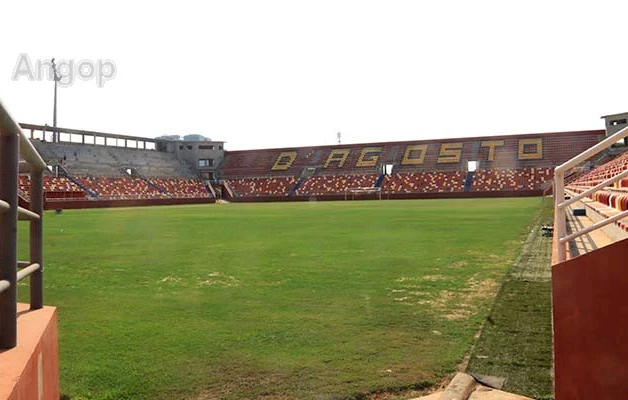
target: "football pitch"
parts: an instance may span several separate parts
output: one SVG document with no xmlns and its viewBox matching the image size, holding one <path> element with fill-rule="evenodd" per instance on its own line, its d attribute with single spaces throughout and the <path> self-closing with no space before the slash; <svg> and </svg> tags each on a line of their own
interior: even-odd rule
<svg viewBox="0 0 628 400">
<path fill-rule="evenodd" d="M 455 370 L 467 355 L 491 307 L 506 272 L 514 263 L 529 228 L 540 211 L 541 198 L 313 202 L 305 203 L 235 204 L 62 211 L 61 215 L 49 211 L 44 218 L 45 246 L 44 303 L 58 307 L 62 397 L 69 399 L 333 399 L 362 398 L 373 393 L 430 387 Z M 27 282 L 20 285 L 20 300 L 28 301 Z M 25 243 L 27 227 L 20 224 L 21 243 Z M 27 249 L 20 248 L 21 259 L 27 259 Z"/>
</svg>

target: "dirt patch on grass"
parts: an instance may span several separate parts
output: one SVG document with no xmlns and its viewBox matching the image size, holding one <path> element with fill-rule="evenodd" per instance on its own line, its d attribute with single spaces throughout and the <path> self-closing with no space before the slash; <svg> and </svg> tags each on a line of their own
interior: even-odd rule
<svg viewBox="0 0 628 400">
<path fill-rule="evenodd" d="M 443 290 L 433 293 L 422 291 L 410 291 L 408 286 L 412 286 L 412 288 L 419 288 L 421 285 L 406 285 L 401 289 L 392 289 L 390 293 L 396 296 L 392 299 L 396 302 L 411 305 L 427 305 L 448 320 L 456 320 L 465 319 L 475 314 L 478 303 L 482 300 L 490 299 L 494 297 L 498 291 L 499 285 L 495 280 L 489 278 L 480 281 L 472 277 L 466 282 L 465 288 L 459 291 Z M 424 281 L 433 281 L 433 277 L 441 277 L 439 276 L 433 276 Z"/>
<path fill-rule="evenodd" d="M 451 278 L 441 274 L 434 274 L 432 275 L 427 275 L 412 277 L 402 277 L 394 280 L 399 283 L 428 281 L 432 282 L 450 280 Z M 407 285 L 403 287 L 409 287 Z M 416 287 L 415 285 L 411 287 Z"/>
<path fill-rule="evenodd" d="M 445 275 L 425 275 L 427 276 L 423 276 L 422 279 L 424 281 L 429 281 L 433 282 L 438 281 L 448 280 L 450 278 L 443 276 Z"/>
<path fill-rule="evenodd" d="M 468 280 L 468 286 L 467 290 L 469 293 L 469 297 L 475 299 L 485 299 L 492 298 L 496 295 L 499 285 L 496 281 L 492 279 L 488 279 L 481 281 L 476 281 L 473 277 Z"/>
<path fill-rule="evenodd" d="M 269 371 L 254 373 L 247 372 L 243 370 L 238 376 L 237 381 L 222 382 L 214 388 L 210 388 L 203 390 L 197 395 L 196 400 L 220 400 L 246 398 L 252 398 L 262 400 L 296 400 L 297 397 L 288 395 L 282 392 L 282 388 L 285 388 L 287 376 L 283 374 Z"/>
<path fill-rule="evenodd" d="M 173 276 L 167 276 L 158 281 L 161 283 L 177 283 L 181 281 L 181 279 L 177 277 Z"/>
<path fill-rule="evenodd" d="M 233 276 L 227 275 L 220 272 L 210 272 L 206 276 L 197 278 L 189 277 L 185 279 L 177 276 L 169 275 L 162 278 L 157 281 L 158 284 L 167 285 L 182 286 L 186 287 L 191 286 L 203 287 L 207 286 L 230 287 L 234 287 L 239 285 L 239 281 Z"/>
<path fill-rule="evenodd" d="M 201 278 L 198 283 L 198 286 L 215 286 L 230 287 L 239 285 L 239 281 L 233 276 L 223 274 L 219 272 L 213 272 L 208 274 L 205 278 Z"/>
<path fill-rule="evenodd" d="M 488 253 L 473 249 L 467 251 L 467 254 L 475 259 L 477 263 L 485 264 L 490 265 L 509 265 L 509 266 L 514 264 L 516 255 L 515 251 L 520 248 L 521 244 L 514 241 L 507 241 L 506 244 L 506 253 L 501 255 Z"/>
</svg>

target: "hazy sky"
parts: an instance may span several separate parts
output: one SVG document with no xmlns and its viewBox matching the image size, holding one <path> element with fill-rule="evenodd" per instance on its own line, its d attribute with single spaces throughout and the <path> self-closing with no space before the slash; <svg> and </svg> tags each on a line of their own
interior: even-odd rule
<svg viewBox="0 0 628 400">
<path fill-rule="evenodd" d="M 52 124 L 53 81 L 29 81 L 24 74 L 12 81 L 21 54 L 27 54 L 34 67 L 37 60 L 114 61 L 116 76 L 99 88 L 95 79 L 85 81 L 77 79 L 71 87 L 59 88 L 58 126 L 148 137 L 196 133 L 227 142 L 226 150 L 336 143 L 338 131 L 345 143 L 547 132 L 604 128 L 599 116 L 628 110 L 628 86 L 626 38 L 628 1 L 386 1 L 300 0 L 211 1 L 127 2 L 14 1 L 2 3 L 0 82 L 0 97 L 19 123 Z"/>
</svg>

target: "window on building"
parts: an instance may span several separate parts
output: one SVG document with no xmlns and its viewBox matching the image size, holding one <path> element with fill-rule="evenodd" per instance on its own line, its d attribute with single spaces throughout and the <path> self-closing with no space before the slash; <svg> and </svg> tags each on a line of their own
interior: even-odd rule
<svg viewBox="0 0 628 400">
<path fill-rule="evenodd" d="M 199 159 L 198 162 L 198 167 L 200 168 L 205 167 L 209 167 L 213 166 L 214 162 L 214 160 L 212 159 Z"/>
</svg>

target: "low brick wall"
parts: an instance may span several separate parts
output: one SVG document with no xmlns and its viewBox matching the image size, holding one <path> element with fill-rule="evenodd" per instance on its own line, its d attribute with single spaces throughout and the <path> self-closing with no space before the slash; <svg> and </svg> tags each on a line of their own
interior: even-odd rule
<svg viewBox="0 0 628 400">
<path fill-rule="evenodd" d="M 501 191 L 479 192 L 453 192 L 431 193 L 382 193 L 382 200 L 409 199 L 435 199 L 458 198 L 492 198 L 542 196 L 543 192 L 539 190 L 527 190 L 525 191 Z M 241 203 L 258 202 L 277 202 L 288 201 L 292 202 L 303 201 L 326 201 L 345 200 L 345 194 L 339 195 L 279 196 L 245 196 L 228 199 L 229 201 Z M 374 194 L 356 196 L 353 200 L 375 200 L 379 199 L 378 195 Z"/>
<path fill-rule="evenodd" d="M 174 199 L 140 199 L 118 200 L 64 200 L 46 201 L 44 205 L 44 210 L 63 209 L 75 209 L 98 208 L 125 207 L 150 206 L 169 205 L 202 204 L 208 204 L 215 203 L 215 198 L 176 198 Z"/>
</svg>

